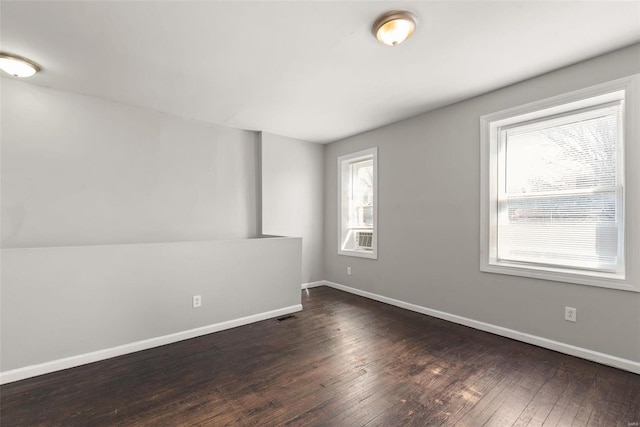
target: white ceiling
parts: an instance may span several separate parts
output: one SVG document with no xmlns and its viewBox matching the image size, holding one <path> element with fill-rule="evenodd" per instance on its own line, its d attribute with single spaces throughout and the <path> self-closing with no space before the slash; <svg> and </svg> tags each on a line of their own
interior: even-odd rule
<svg viewBox="0 0 640 427">
<path fill-rule="evenodd" d="M 75 1 L 2 1 L 0 10 L 1 50 L 25 56 L 41 64 L 43 71 L 28 82 L 94 96 L 241 129 L 258 130 L 316 142 L 330 142 L 467 98 L 640 41 L 640 0 L 634 1 L 262 1 Z M 380 13 L 392 9 L 408 9 L 417 15 L 420 23 L 413 37 L 396 48 L 379 45 L 370 32 L 370 25 Z"/>
</svg>

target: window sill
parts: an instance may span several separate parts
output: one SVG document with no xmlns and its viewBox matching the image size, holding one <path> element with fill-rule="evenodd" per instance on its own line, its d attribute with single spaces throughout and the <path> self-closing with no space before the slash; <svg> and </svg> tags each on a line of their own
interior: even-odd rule
<svg viewBox="0 0 640 427">
<path fill-rule="evenodd" d="M 578 284 L 597 287 L 635 292 L 640 292 L 640 286 L 631 284 L 629 280 L 619 275 L 611 273 L 589 272 L 578 270 L 566 270 L 529 266 L 516 266 L 504 264 L 496 264 L 484 262 L 479 269 L 483 272 L 501 274 L 546 280 L 567 283 Z"/>
<path fill-rule="evenodd" d="M 368 251 L 352 250 L 342 249 L 338 251 L 338 255 L 350 256 L 355 257 L 371 259 L 377 259 L 377 253 L 374 252 L 376 251 Z"/>
</svg>

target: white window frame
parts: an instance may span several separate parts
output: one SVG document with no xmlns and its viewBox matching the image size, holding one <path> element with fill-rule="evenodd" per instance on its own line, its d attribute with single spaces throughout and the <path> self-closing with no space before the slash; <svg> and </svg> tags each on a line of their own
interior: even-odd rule
<svg viewBox="0 0 640 427">
<path fill-rule="evenodd" d="M 481 161 L 480 270 L 484 272 L 503 274 L 631 291 L 640 292 L 640 122 L 640 74 L 622 79 L 491 114 L 480 117 L 481 143 Z M 610 102 L 621 102 L 622 114 L 622 140 L 618 148 L 623 186 L 621 219 L 624 232 L 624 245 L 618 249 L 624 260 L 623 268 L 610 272 L 504 262 L 497 259 L 498 198 L 499 136 L 500 129 L 545 118 L 579 111 Z"/>
<path fill-rule="evenodd" d="M 377 192 L 378 180 L 377 147 L 341 156 L 337 158 L 338 185 L 338 254 L 342 255 L 372 259 L 377 259 L 378 224 L 378 190 Z M 373 227 L 366 229 L 373 232 L 372 241 L 372 250 L 363 250 L 355 248 L 345 248 L 344 243 L 347 234 L 351 229 L 349 222 L 349 197 L 352 178 L 350 170 L 350 165 L 366 160 L 372 160 L 373 166 Z"/>
</svg>

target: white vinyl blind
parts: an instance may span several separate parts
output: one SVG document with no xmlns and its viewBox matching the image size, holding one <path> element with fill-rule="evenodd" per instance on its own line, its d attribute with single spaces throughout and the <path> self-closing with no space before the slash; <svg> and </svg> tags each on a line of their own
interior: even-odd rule
<svg viewBox="0 0 640 427">
<path fill-rule="evenodd" d="M 586 110 L 498 129 L 497 261 L 615 272 L 622 266 L 623 231 L 622 204 L 623 187 L 622 176 L 622 163 L 620 159 L 622 100 Z"/>
</svg>

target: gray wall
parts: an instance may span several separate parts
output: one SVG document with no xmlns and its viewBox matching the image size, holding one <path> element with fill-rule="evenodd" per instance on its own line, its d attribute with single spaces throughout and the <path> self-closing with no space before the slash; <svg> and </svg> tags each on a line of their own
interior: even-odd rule
<svg viewBox="0 0 640 427">
<path fill-rule="evenodd" d="M 324 279 L 323 270 L 323 184 L 324 146 L 317 144 L 262 132 L 261 137 L 262 214 L 262 230 L 263 234 L 302 237 L 303 241 L 302 270 L 302 283 L 308 283 Z"/>
<path fill-rule="evenodd" d="M 301 242 L 299 238 L 274 238 L 270 239 L 242 239 L 193 242 L 13 249 L 2 249 L 2 296 L 0 318 L 2 341 L 0 357 L 2 372 L 120 346 L 258 314 L 295 307 L 300 304 L 300 280 Z M 192 295 L 202 295 L 202 307 L 192 308 Z"/>
<path fill-rule="evenodd" d="M 2 247 L 9 248 L 246 238 L 256 236 L 256 185 L 257 137 L 255 133 L 181 119 L 164 114 L 90 97 L 63 92 L 1 78 L 2 200 Z"/>
<path fill-rule="evenodd" d="M 1 107 L 2 170 L 1 337 L 0 369 L 4 372 L 165 335 L 299 305 L 300 291 L 301 239 L 246 239 L 257 235 L 258 139 L 255 133 L 188 120 L 104 100 L 44 88 L 2 78 Z M 203 307 L 195 310 L 191 308 L 192 295 L 203 295 Z"/>
<path fill-rule="evenodd" d="M 587 61 L 478 97 L 329 145 L 325 153 L 325 278 L 330 281 L 410 303 L 635 361 L 640 361 L 640 293 L 622 291 L 486 273 L 479 271 L 479 215 L 480 139 L 479 116 L 640 72 L 640 46 L 635 46 Z M 337 181 L 336 160 L 339 155 L 378 146 L 379 178 L 379 220 L 378 261 L 337 255 Z M 578 323 L 564 322 L 564 305 L 578 308 Z M 346 266 L 352 266 L 352 276 L 346 274 Z"/>
</svg>

